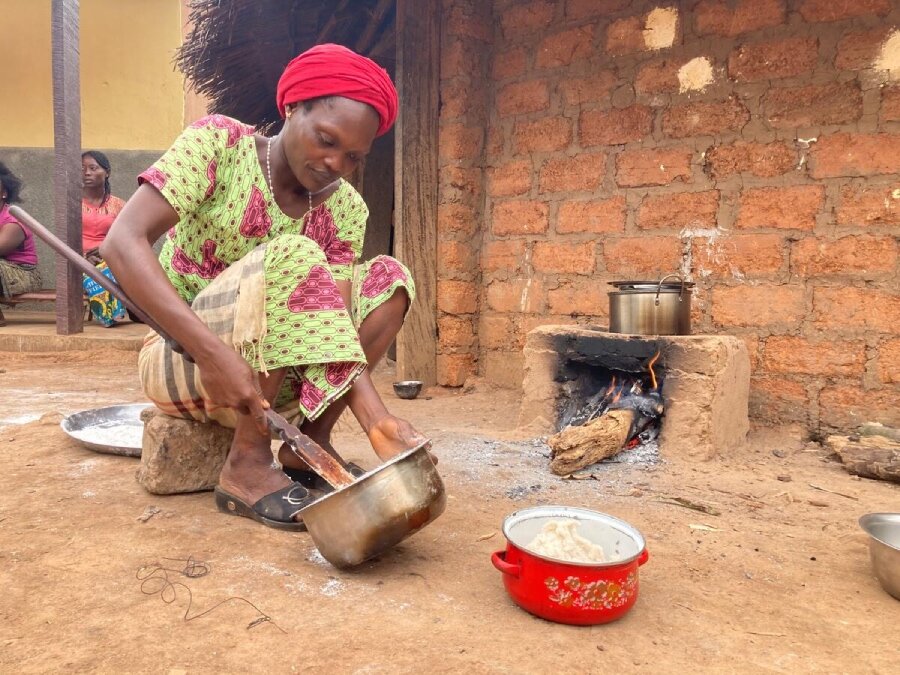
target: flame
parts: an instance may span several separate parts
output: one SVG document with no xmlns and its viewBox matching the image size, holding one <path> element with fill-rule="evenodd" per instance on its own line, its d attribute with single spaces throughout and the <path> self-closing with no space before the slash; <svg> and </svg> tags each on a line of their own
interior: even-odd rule
<svg viewBox="0 0 900 675">
<path fill-rule="evenodd" d="M 610 406 L 611 405 L 619 401 L 619 400 L 622 396 L 624 389 L 624 385 L 617 389 L 613 398 L 610 402 Z"/>
<path fill-rule="evenodd" d="M 610 383 L 601 400 L 601 406 L 599 409 L 604 410 L 612 403 L 616 401 L 621 394 L 621 386 L 617 384 L 616 376 L 613 375 Z M 612 395 L 613 399 L 609 399 Z"/>
<path fill-rule="evenodd" d="M 616 380 L 616 376 L 614 375 L 608 388 L 603 398 L 606 407 L 617 401 L 621 397 L 624 386 L 624 383 L 618 384 Z"/>
<path fill-rule="evenodd" d="M 652 357 L 647 366 L 651 377 L 652 386 L 652 390 L 655 391 L 658 389 L 658 385 L 657 381 L 653 367 L 660 355 L 659 349 L 653 357 Z"/>
</svg>

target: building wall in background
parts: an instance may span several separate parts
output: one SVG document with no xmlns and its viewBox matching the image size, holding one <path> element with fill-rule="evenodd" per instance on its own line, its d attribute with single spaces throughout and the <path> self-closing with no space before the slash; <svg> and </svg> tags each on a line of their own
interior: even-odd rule
<svg viewBox="0 0 900 675">
<path fill-rule="evenodd" d="M 181 43 L 181 0 L 80 0 L 82 131 L 83 146 L 128 150 L 165 149 L 182 129 L 184 112 L 183 76 L 174 69 L 173 55 Z M 5 26 L 3 88 L 7 95 L 0 110 L 0 149 L 12 147 L 53 147 L 53 138 L 50 0 L 0 0 L 0 12 Z"/>
<path fill-rule="evenodd" d="M 112 166 L 111 187 L 114 194 L 126 200 L 136 189 L 136 176 L 158 158 L 184 128 L 187 103 L 183 78 L 174 68 L 173 57 L 182 40 L 182 0 L 80 0 L 80 77 L 82 108 L 82 148 L 100 150 L 107 154 Z M 50 0 L 0 0 L 0 16 L 8 28 L 4 36 L 4 91 L 15 93 L 0 108 L 0 157 L 24 182 L 22 207 L 46 225 L 53 226 L 53 138 Z M 54 288 L 56 255 L 38 240 L 39 267 L 45 288 Z M 29 309 L 53 311 L 50 304 L 37 304 Z M 192 115 L 204 104 L 192 97 Z"/>
<path fill-rule="evenodd" d="M 0 148 L 0 159 L 14 169 L 24 184 L 21 207 L 45 225 L 53 229 L 54 225 L 53 181 L 54 153 L 53 148 Z M 100 148 L 94 148 L 104 152 L 109 157 L 112 168 L 111 183 L 112 193 L 124 199 L 130 197 L 137 187 L 136 176 L 154 162 L 160 155 L 160 151 L 128 151 Z M 55 266 L 58 256 L 38 238 L 36 243 L 39 260 L 39 268 L 44 288 L 55 288 Z M 22 307 L 26 309 L 42 311 L 54 311 L 52 303 L 38 303 Z"/>
<path fill-rule="evenodd" d="M 11 146 L 52 146 L 53 122 L 50 23 L 50 0 L 0 0 L 0 14 L 6 27 L 4 38 L 4 90 L 7 94 L 4 98 L 4 105 L 0 107 L 0 148 Z"/>
<path fill-rule="evenodd" d="M 459 265 L 438 288 L 440 338 L 439 382 L 458 385 L 472 372 L 509 386 L 521 386 L 523 338 L 532 327 L 552 323 L 607 324 L 609 280 L 657 278 L 675 271 L 695 282 L 694 332 L 738 335 L 748 343 L 752 367 L 751 412 L 758 422 L 797 422 L 812 430 L 851 429 L 866 419 L 900 425 L 900 244 L 900 6 L 892 0 L 835 3 L 828 0 L 687 0 L 667 3 L 621 0 L 493 0 L 493 28 L 487 29 L 471 0 L 445 0 L 441 111 L 441 212 L 439 237 L 454 243 L 442 256 L 442 265 Z M 476 53 L 491 50 L 488 87 L 469 78 L 479 71 Z M 470 113 L 486 95 L 488 125 Z M 477 278 L 477 299 L 467 281 Z"/>
</svg>

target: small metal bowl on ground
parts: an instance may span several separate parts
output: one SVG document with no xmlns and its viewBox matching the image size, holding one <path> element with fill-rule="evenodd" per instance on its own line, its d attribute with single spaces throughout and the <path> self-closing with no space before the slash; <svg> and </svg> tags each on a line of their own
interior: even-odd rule
<svg viewBox="0 0 900 675">
<path fill-rule="evenodd" d="M 400 398 L 405 399 L 415 399 L 420 392 L 423 384 L 421 381 L 413 380 L 407 380 L 393 383 L 393 387 L 396 395 Z"/>
<path fill-rule="evenodd" d="M 68 415 L 60 422 L 63 431 L 89 449 L 106 454 L 140 457 L 142 453 L 142 439 L 144 424 L 141 418 L 141 412 L 151 404 L 142 403 L 110 406 L 102 408 L 85 410 Z"/>
<path fill-rule="evenodd" d="M 862 528 L 870 537 L 869 543 L 871 564 L 875 575 L 884 590 L 896 599 L 900 600 L 900 513 L 871 513 L 863 516 L 859 519 L 859 523 Z"/>
</svg>

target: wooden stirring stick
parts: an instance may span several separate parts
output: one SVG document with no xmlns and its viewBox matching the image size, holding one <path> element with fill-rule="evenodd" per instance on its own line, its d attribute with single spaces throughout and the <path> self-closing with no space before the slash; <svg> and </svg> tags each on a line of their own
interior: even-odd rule
<svg viewBox="0 0 900 675">
<path fill-rule="evenodd" d="M 118 299 L 150 328 L 158 334 L 177 352 L 189 356 L 155 321 L 133 302 L 119 285 L 99 272 L 96 268 L 20 207 L 12 206 L 9 213 L 27 227 L 60 255 Z M 333 455 L 310 439 L 282 416 L 270 408 L 266 412 L 268 426 L 287 444 L 297 456 L 303 460 L 320 476 L 336 489 L 352 484 L 355 479 L 347 469 L 342 459 Z"/>
<path fill-rule="evenodd" d="M 352 475 L 338 459 L 301 432 L 278 413 L 270 408 L 266 410 L 266 419 L 269 425 L 300 459 L 304 460 L 315 472 L 335 488 L 339 488 L 352 484 L 355 479 Z"/>
</svg>

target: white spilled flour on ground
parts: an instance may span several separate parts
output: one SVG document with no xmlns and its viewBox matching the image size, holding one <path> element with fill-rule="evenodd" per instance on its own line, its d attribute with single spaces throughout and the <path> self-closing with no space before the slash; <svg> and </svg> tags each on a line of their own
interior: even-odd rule
<svg viewBox="0 0 900 675">
<path fill-rule="evenodd" d="M 606 557 L 601 546 L 593 543 L 577 532 L 579 521 L 570 518 L 547 521 L 537 536 L 527 546 L 528 551 L 544 557 L 567 562 L 582 563 L 601 563 L 606 562 Z"/>
<path fill-rule="evenodd" d="M 331 565 L 328 562 L 316 548 L 309 555 L 307 559 L 311 562 L 320 565 L 327 566 Z"/>
<path fill-rule="evenodd" d="M 0 427 L 8 425 L 23 425 L 40 419 L 41 415 L 37 413 L 28 413 L 12 417 L 0 418 Z"/>
<path fill-rule="evenodd" d="M 91 473 L 97 465 L 98 460 L 91 458 L 82 461 L 75 465 L 69 473 L 69 476 L 85 475 Z"/>
<path fill-rule="evenodd" d="M 241 555 L 233 558 L 232 562 L 245 569 L 253 571 L 264 572 L 273 576 L 291 576 L 291 572 L 287 570 L 278 567 L 268 562 L 254 559 Z"/>
<path fill-rule="evenodd" d="M 332 578 L 321 586 L 320 593 L 328 597 L 334 597 L 341 593 L 345 589 L 345 584 L 340 580 Z"/>
<path fill-rule="evenodd" d="M 291 582 L 286 582 L 284 585 L 285 589 L 294 594 L 303 595 L 309 592 L 308 585 L 303 581 L 299 579 Z"/>
<path fill-rule="evenodd" d="M 133 448 L 142 446 L 143 423 L 131 423 L 119 421 L 113 421 L 79 430 L 69 431 L 70 435 L 82 441 L 99 445 L 110 446 L 116 446 Z"/>
</svg>

